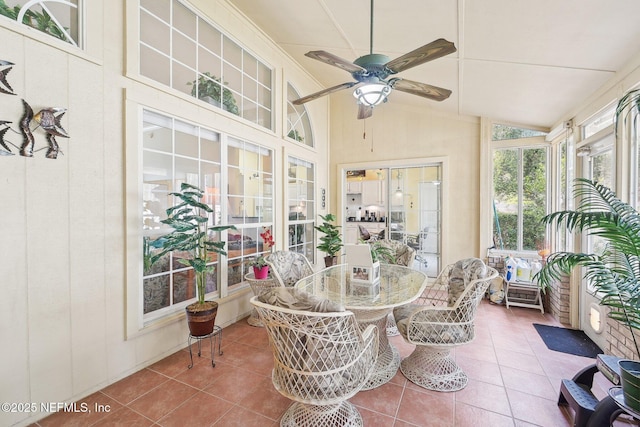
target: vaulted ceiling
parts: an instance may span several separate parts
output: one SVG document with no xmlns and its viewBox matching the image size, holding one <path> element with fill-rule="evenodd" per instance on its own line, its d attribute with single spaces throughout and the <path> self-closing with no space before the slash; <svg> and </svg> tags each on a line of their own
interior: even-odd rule
<svg viewBox="0 0 640 427">
<path fill-rule="evenodd" d="M 511 123 L 550 127 L 606 83 L 633 58 L 640 54 L 640 0 L 535 0 L 375 0 L 374 12 L 373 51 L 395 58 L 439 38 L 444 38 L 456 44 L 457 52 L 402 72 L 401 77 L 450 89 L 453 93 L 446 101 L 437 102 L 395 91 L 390 95 L 388 103 L 375 108 L 393 108 L 394 103 L 426 105 L 434 109 L 463 115 L 484 116 Z M 370 0 L 229 0 L 326 88 L 354 80 L 347 72 L 303 55 L 310 50 L 324 50 L 350 61 L 370 52 Z M 329 95 L 351 97 L 352 90 L 345 90 Z"/>
</svg>

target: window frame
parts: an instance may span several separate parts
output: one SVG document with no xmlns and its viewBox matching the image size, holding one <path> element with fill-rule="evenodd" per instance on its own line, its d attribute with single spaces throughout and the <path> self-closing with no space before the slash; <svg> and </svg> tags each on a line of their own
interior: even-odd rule
<svg viewBox="0 0 640 427">
<path fill-rule="evenodd" d="M 519 201 L 518 206 L 518 228 L 517 249 L 513 250 L 494 247 L 494 239 L 495 219 L 493 211 L 494 191 L 493 181 L 494 161 L 493 153 L 497 149 L 519 149 L 518 182 L 518 200 L 522 201 L 522 169 L 521 164 L 522 150 L 546 148 L 546 195 L 545 199 L 546 207 L 545 212 L 549 214 L 551 207 L 552 170 L 551 155 L 551 144 L 545 140 L 543 135 L 515 139 L 493 140 L 492 135 L 493 124 L 499 124 L 488 121 L 483 124 L 485 132 L 485 147 L 487 171 L 485 184 L 488 196 L 486 203 L 482 203 L 484 214 L 481 213 L 481 220 L 488 228 L 488 232 L 481 241 L 485 241 L 489 244 L 483 250 L 489 249 L 492 255 L 515 255 L 530 256 L 538 253 L 538 249 L 534 250 L 523 249 L 522 245 L 523 225 L 522 227 L 523 207 Z M 545 234 L 545 243 L 549 244 L 549 234 L 548 229 Z M 519 128 L 527 128 L 520 126 L 513 126 Z"/>
<path fill-rule="evenodd" d="M 315 240 L 317 234 L 315 230 L 317 212 L 319 212 L 319 207 L 316 202 L 317 176 L 317 166 L 315 163 L 293 155 L 288 155 L 286 164 L 288 181 L 287 190 L 287 206 L 288 210 L 287 223 L 287 236 L 288 240 L 285 246 L 290 251 L 301 253 L 314 265 L 316 259 Z M 302 198 L 297 191 L 294 198 L 290 188 L 291 183 L 295 185 L 297 190 L 299 184 L 307 188 Z M 291 219 L 292 207 L 296 205 L 294 212 L 298 212 L 297 206 L 306 213 L 304 220 L 296 217 Z M 298 235 L 299 227 L 303 227 L 303 240 L 294 242 L 290 240 L 292 234 L 291 231 L 294 230 L 293 235 Z M 297 168 L 300 167 L 308 169 L 312 171 L 306 174 L 306 179 L 298 177 Z M 291 169 L 296 167 L 296 172 Z"/>
<path fill-rule="evenodd" d="M 262 128 L 273 131 L 275 122 L 274 95 L 274 68 L 261 59 L 242 44 L 189 4 L 181 0 L 169 0 L 169 10 L 166 19 L 148 9 L 140 1 L 137 10 L 137 24 L 138 28 L 136 44 L 139 54 L 132 59 L 137 64 L 136 71 L 138 75 L 186 96 L 194 97 L 198 104 L 224 111 L 231 116 L 239 117 Z M 153 46 L 149 40 L 145 41 L 145 32 L 144 19 L 151 19 L 167 28 L 167 47 Z M 195 36 L 187 34 L 173 24 L 176 4 L 193 14 L 196 23 Z M 217 106 L 214 101 L 208 102 L 198 97 L 197 92 L 202 81 L 203 85 L 219 86 L 218 93 L 221 103 Z M 167 61 L 168 68 L 164 69 L 160 65 L 148 69 L 157 71 L 146 71 L 144 67 L 146 55 L 154 55 Z M 188 63 L 180 57 L 185 49 L 175 49 L 179 39 L 193 47 L 194 63 Z M 217 48 L 204 42 L 201 36 L 207 28 L 199 28 L 205 24 L 219 37 Z M 225 101 L 228 93 L 234 98 L 234 108 L 238 108 L 238 114 L 233 113 Z M 256 64 L 255 76 L 247 73 L 244 67 L 252 61 Z M 209 69 L 210 65 L 205 65 L 205 57 L 217 63 L 217 70 Z M 190 77 L 184 75 L 184 79 L 177 83 L 180 73 L 189 73 Z M 255 87 L 245 88 L 248 81 L 254 81 Z M 229 48 L 236 45 L 236 51 Z M 161 77 L 159 73 L 168 73 Z M 251 111 L 256 112 L 252 118 Z M 249 97 L 252 88 L 254 93 Z M 225 56 L 225 50 L 230 52 Z M 195 89 L 196 95 L 191 91 Z"/>
</svg>

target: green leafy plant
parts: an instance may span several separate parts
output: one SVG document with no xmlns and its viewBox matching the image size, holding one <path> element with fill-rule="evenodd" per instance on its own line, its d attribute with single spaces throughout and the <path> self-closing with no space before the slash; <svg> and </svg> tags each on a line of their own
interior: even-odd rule
<svg viewBox="0 0 640 427">
<path fill-rule="evenodd" d="M 289 131 L 287 136 L 290 138 L 295 140 L 299 142 L 303 142 L 304 138 L 303 136 L 299 134 L 299 132 L 295 129 L 293 129 Z"/>
<path fill-rule="evenodd" d="M 321 243 L 316 247 L 320 250 L 326 253 L 330 257 L 334 257 L 341 249 L 343 245 L 341 236 L 340 227 L 332 223 L 336 221 L 334 214 L 328 214 L 324 216 L 320 215 L 320 217 L 324 222 L 318 226 L 314 226 L 314 228 L 324 234 L 320 239 Z"/>
<path fill-rule="evenodd" d="M 213 271 L 213 266 L 208 265 L 209 260 L 208 256 L 210 252 L 226 255 L 224 248 L 226 242 L 209 240 L 209 232 L 218 232 L 228 229 L 235 229 L 235 226 L 219 226 L 207 227 L 206 225 L 209 219 L 207 215 L 213 211 L 211 207 L 200 201 L 204 194 L 202 190 L 195 186 L 182 182 L 180 192 L 170 193 L 179 199 L 179 203 L 166 210 L 168 218 L 161 221 L 174 229 L 171 233 L 162 237 L 162 249 L 150 258 L 153 264 L 169 252 L 180 251 L 190 252 L 190 258 L 182 258 L 177 261 L 184 265 L 191 266 L 194 270 L 196 279 L 197 303 L 201 305 L 205 303 L 206 285 L 206 274 Z"/>
<path fill-rule="evenodd" d="M 209 97 L 223 106 L 225 110 L 239 116 L 239 109 L 235 98 L 230 90 L 223 87 L 221 79 L 207 72 L 205 72 L 196 80 L 186 83 L 192 86 L 191 95 L 200 99 L 203 99 Z"/>
<path fill-rule="evenodd" d="M 392 264 L 396 264 L 396 259 L 395 252 L 389 247 L 378 241 L 369 242 L 370 250 L 373 262 L 379 261 L 385 263 Z"/>
<path fill-rule="evenodd" d="M 34 28 L 49 35 L 65 41 L 69 41 L 65 33 L 58 26 L 44 8 L 41 13 L 30 9 L 25 12 L 22 23 Z M 12 8 L 6 5 L 5 0 L 0 0 L 0 14 L 17 21 L 21 8 L 21 5 L 17 5 Z M 65 26 L 64 30 L 69 30 Z"/>
<path fill-rule="evenodd" d="M 560 280 L 563 275 L 568 275 L 575 267 L 583 267 L 584 277 L 602 298 L 599 304 L 611 307 L 609 317 L 630 328 L 637 353 L 638 345 L 633 329 L 640 329 L 640 215 L 634 208 L 618 199 L 613 191 L 606 187 L 586 179 L 576 179 L 574 186 L 574 195 L 577 201 L 577 209 L 556 212 L 545 216 L 541 221 L 572 232 L 585 232 L 589 235 L 598 237 L 606 243 L 602 253 L 589 253 L 555 252 L 548 256 L 546 264 L 534 278 L 543 289 L 547 289 L 551 284 Z"/>
</svg>

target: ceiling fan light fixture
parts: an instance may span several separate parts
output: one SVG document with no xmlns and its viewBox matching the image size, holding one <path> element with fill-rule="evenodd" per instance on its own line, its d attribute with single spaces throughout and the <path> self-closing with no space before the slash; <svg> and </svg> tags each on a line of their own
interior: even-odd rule
<svg viewBox="0 0 640 427">
<path fill-rule="evenodd" d="M 368 83 L 355 89 L 353 95 L 358 101 L 361 104 L 372 107 L 384 102 L 386 102 L 387 98 L 391 91 L 389 84 L 379 83 Z"/>
</svg>

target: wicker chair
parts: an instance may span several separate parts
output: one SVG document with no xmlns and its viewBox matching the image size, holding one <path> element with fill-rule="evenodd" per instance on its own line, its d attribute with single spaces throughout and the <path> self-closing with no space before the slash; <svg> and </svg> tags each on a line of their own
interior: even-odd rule
<svg viewBox="0 0 640 427">
<path fill-rule="evenodd" d="M 400 371 L 412 382 L 427 389 L 439 391 L 455 391 L 464 388 L 468 381 L 467 376 L 456 363 L 450 354 L 452 348 L 471 342 L 474 338 L 474 318 L 480 302 L 492 280 L 499 275 L 495 269 L 485 266 L 480 259 L 472 258 L 459 261 L 446 267 L 440 274 L 433 285 L 429 286 L 415 303 L 396 308 L 393 313 L 400 333 L 407 342 L 417 345 L 415 350 L 401 362 Z"/>
<path fill-rule="evenodd" d="M 313 267 L 304 255 L 296 252 L 288 251 L 276 251 L 264 257 L 274 277 L 282 286 L 291 287 L 299 280 L 314 273 Z"/>
<path fill-rule="evenodd" d="M 283 415 L 280 426 L 363 426 L 362 418 L 356 408 L 347 400 L 356 394 L 365 384 L 376 362 L 378 342 L 377 328 L 371 324 L 361 332 L 353 313 L 329 301 L 314 297 L 294 288 L 277 288 L 251 299 L 251 302 L 257 310 L 267 331 L 274 358 L 272 381 L 277 391 L 294 402 Z"/>
<path fill-rule="evenodd" d="M 371 243 L 373 245 L 381 246 L 389 249 L 393 255 L 393 260 L 389 259 L 383 254 L 381 257 L 381 263 L 386 263 L 400 265 L 408 267 L 412 267 L 416 256 L 416 251 L 411 247 L 397 240 L 382 239 Z M 390 313 L 387 319 L 386 332 L 388 336 L 397 336 L 399 333 L 392 313 Z"/>
</svg>

